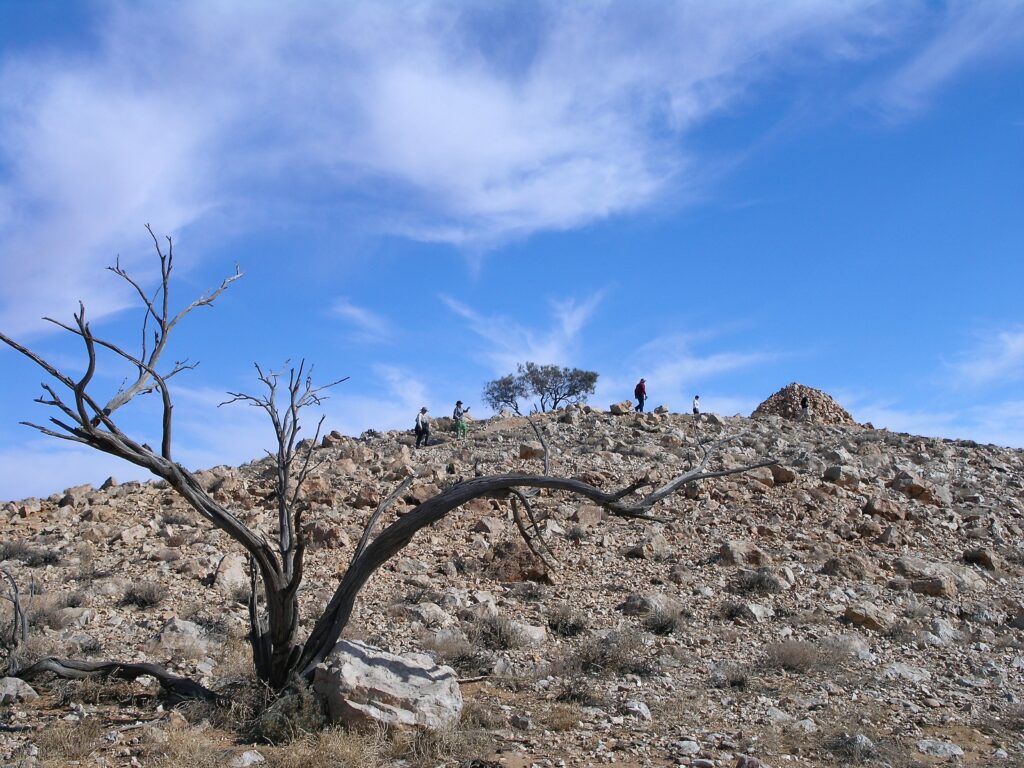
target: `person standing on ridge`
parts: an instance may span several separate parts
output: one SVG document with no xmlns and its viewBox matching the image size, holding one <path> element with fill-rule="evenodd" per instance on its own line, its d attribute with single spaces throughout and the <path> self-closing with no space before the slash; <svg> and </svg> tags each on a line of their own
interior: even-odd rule
<svg viewBox="0 0 1024 768">
<path fill-rule="evenodd" d="M 700 420 L 700 395 L 695 395 L 692 402 L 692 412 L 695 419 Z"/>
<path fill-rule="evenodd" d="M 647 398 L 645 379 L 641 378 L 634 388 L 634 397 L 638 400 L 637 412 L 644 412 L 644 405 Z"/>
<path fill-rule="evenodd" d="M 810 403 L 808 395 L 805 393 L 801 398 L 800 404 L 801 408 L 801 419 L 805 421 L 810 420 Z"/>
<path fill-rule="evenodd" d="M 456 436 L 464 439 L 467 434 L 467 426 L 465 422 L 465 415 L 470 409 L 469 407 L 463 408 L 463 404 L 461 400 L 456 401 L 452 417 L 454 421 Z"/>
<path fill-rule="evenodd" d="M 431 420 L 428 414 L 428 409 L 424 406 L 417 415 L 415 424 L 416 444 L 416 449 L 420 448 L 422 442 L 424 446 L 429 445 Z"/>
</svg>

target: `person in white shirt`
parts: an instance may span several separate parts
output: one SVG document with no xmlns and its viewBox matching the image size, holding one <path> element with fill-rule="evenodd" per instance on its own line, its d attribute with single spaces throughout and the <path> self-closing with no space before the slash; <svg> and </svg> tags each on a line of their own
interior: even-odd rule
<svg viewBox="0 0 1024 768">
<path fill-rule="evenodd" d="M 416 444 L 416 449 L 420 448 L 421 444 L 425 445 L 429 445 L 431 419 L 428 414 L 428 409 L 424 406 L 417 415 L 415 424 Z"/>
<path fill-rule="evenodd" d="M 695 395 L 692 402 L 692 412 L 695 418 L 699 419 L 700 415 L 700 395 Z"/>
</svg>

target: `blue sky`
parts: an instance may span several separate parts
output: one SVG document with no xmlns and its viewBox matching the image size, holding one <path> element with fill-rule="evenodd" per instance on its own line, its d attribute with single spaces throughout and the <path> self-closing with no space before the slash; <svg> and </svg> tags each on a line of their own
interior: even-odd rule
<svg viewBox="0 0 1024 768">
<path fill-rule="evenodd" d="M 240 266 L 245 275 L 210 309 L 199 310 L 179 330 L 167 362 L 186 356 L 201 364 L 175 381 L 177 456 L 190 467 L 241 463 L 269 448 L 270 432 L 253 408 L 217 406 L 226 390 L 255 390 L 252 362 L 275 368 L 305 357 L 324 380 L 350 376 L 325 404 L 326 426 L 346 432 L 410 426 L 420 404 L 442 415 L 460 398 L 482 413 L 482 384 L 527 359 L 598 370 L 598 404 L 624 399 L 643 375 L 653 402 L 683 410 L 698 391 L 709 411 L 744 413 L 791 380 L 826 389 L 860 420 L 902 431 L 1024 446 L 1024 318 L 1020 298 L 1024 269 L 1024 2 L 517 2 L 261 3 L 257 2 L 91 3 L 4 0 L 0 13 L 0 328 L 75 372 L 82 363 L 76 347 L 38 318 L 68 319 L 81 298 L 97 332 L 133 345 L 139 316 L 129 294 L 105 268 L 118 256 L 142 280 L 155 268 L 145 224 L 175 239 L 177 301 L 186 303 Z M 6 347 L 0 353 L 0 499 L 47 494 L 76 483 L 138 477 L 128 465 L 38 435 L 17 423 L 49 416 L 34 402 L 42 375 Z M 126 429 L 156 440 L 155 404 L 142 400 L 120 412 Z M 97 395 L 111 394 L 128 372 L 106 366 Z"/>
</svg>

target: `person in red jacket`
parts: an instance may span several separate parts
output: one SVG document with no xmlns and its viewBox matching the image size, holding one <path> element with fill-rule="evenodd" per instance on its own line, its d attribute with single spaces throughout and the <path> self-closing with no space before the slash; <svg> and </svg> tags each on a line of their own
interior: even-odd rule
<svg viewBox="0 0 1024 768">
<path fill-rule="evenodd" d="M 637 408 L 637 412 L 644 412 L 644 406 L 647 396 L 645 379 L 641 378 L 635 387 L 634 395 L 638 402 Z"/>
</svg>

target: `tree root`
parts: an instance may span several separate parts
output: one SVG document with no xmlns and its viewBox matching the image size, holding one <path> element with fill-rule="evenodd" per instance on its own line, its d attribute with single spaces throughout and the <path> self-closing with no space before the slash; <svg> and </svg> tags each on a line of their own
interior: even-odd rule
<svg viewBox="0 0 1024 768">
<path fill-rule="evenodd" d="M 50 673 L 61 679 L 83 679 L 91 677 L 113 677 L 126 680 L 135 680 L 140 677 L 148 675 L 158 680 L 164 693 L 170 702 L 175 703 L 198 699 L 217 704 L 223 703 L 224 698 L 215 692 L 190 679 L 172 674 L 158 665 L 150 663 L 130 663 L 107 661 L 94 662 L 74 659 L 60 659 L 48 656 L 13 674 L 26 681 L 33 679 L 45 673 Z"/>
</svg>

